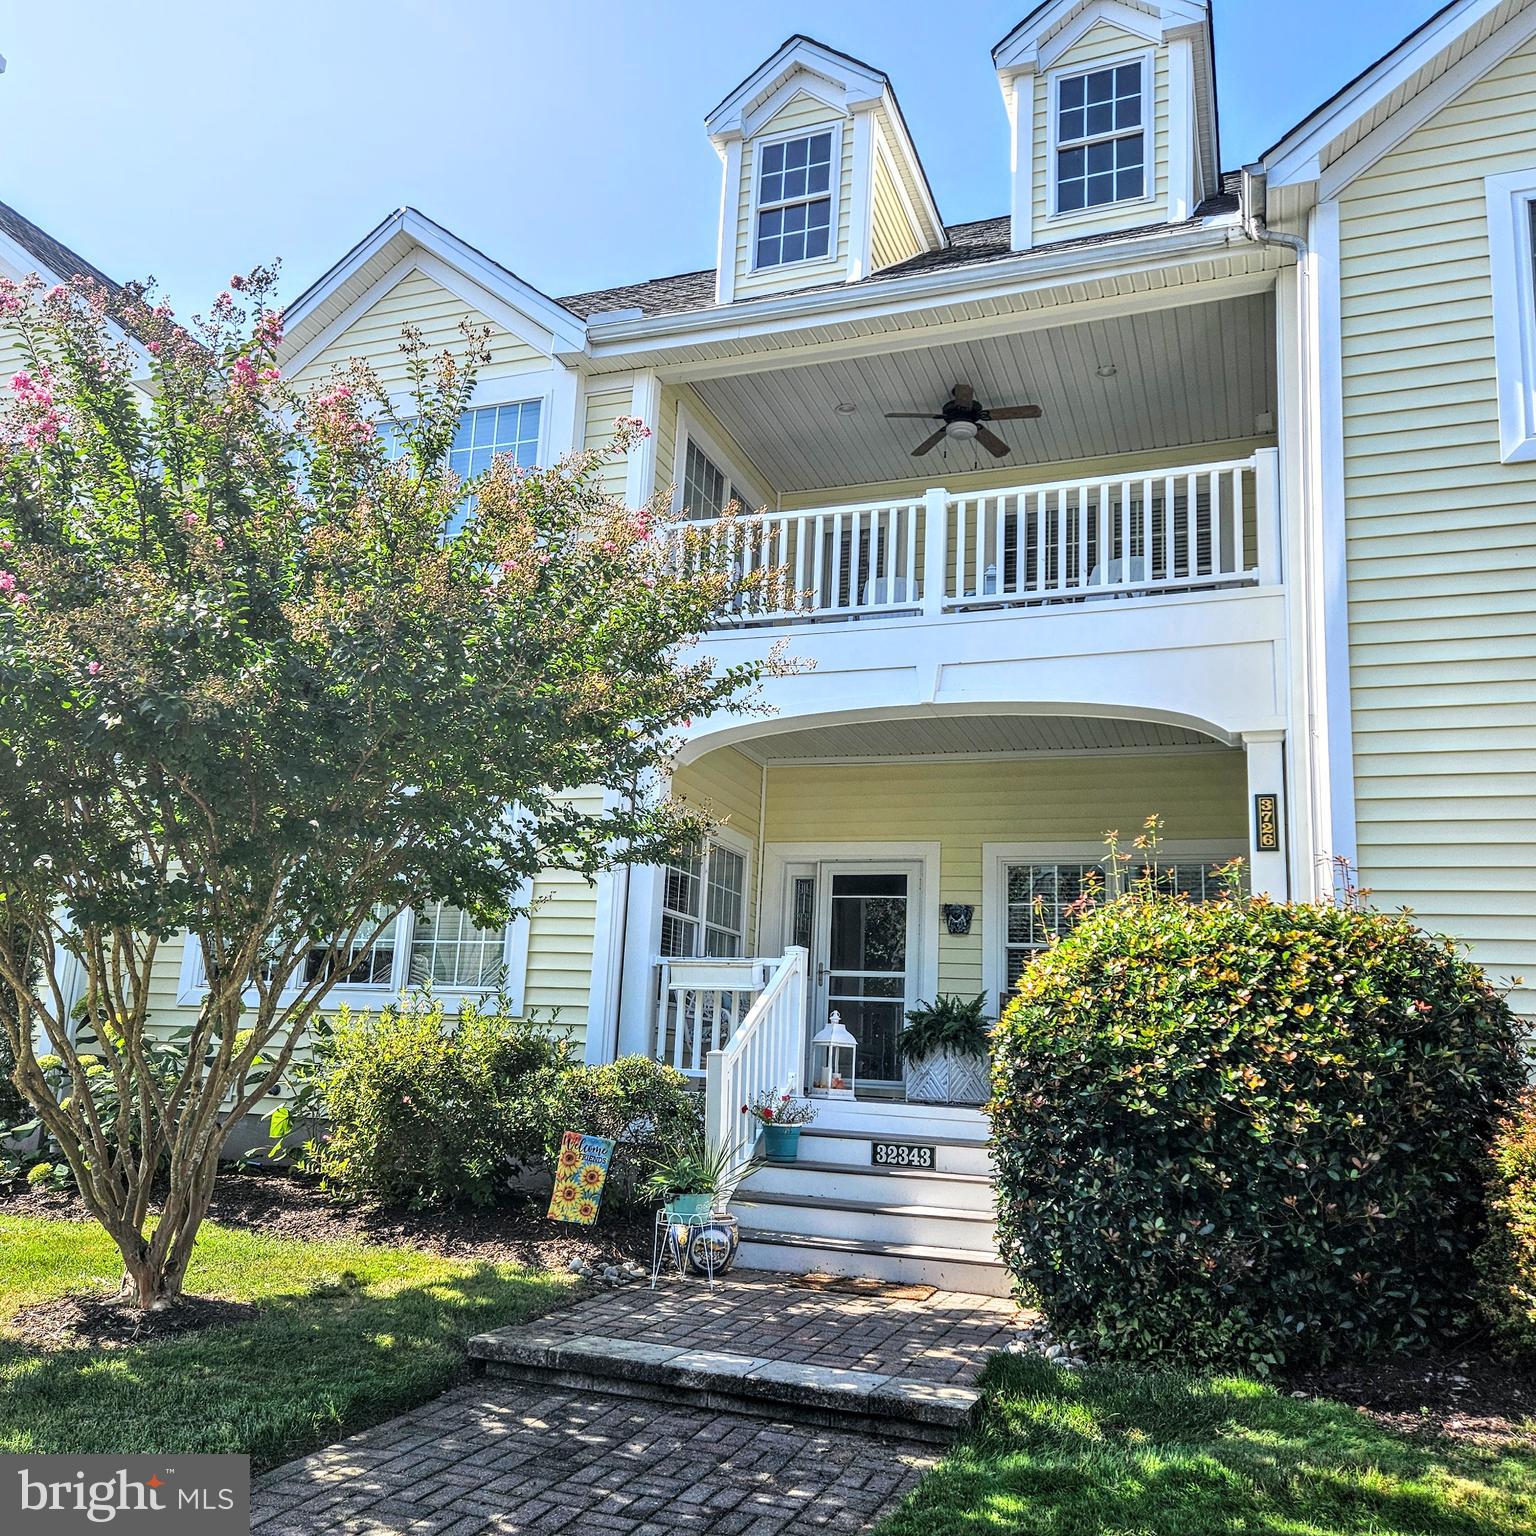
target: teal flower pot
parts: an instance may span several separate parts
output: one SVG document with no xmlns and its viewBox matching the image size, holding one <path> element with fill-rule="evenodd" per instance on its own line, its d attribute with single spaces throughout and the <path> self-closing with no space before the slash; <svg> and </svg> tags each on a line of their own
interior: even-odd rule
<svg viewBox="0 0 1536 1536">
<path fill-rule="evenodd" d="M 714 1201 L 714 1196 L 709 1193 L 676 1194 L 667 1204 L 665 1208 L 667 1214 L 671 1219 L 682 1220 L 710 1214 Z"/>
<path fill-rule="evenodd" d="M 787 1126 L 768 1123 L 763 1125 L 764 1155 L 769 1163 L 794 1163 L 797 1159 L 800 1136 L 802 1127 L 798 1125 Z"/>
</svg>

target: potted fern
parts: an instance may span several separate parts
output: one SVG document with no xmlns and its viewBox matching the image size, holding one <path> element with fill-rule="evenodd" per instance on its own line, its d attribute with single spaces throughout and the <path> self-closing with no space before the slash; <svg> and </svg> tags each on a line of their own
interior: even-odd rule
<svg viewBox="0 0 1536 1536">
<path fill-rule="evenodd" d="M 990 1036 L 994 1021 L 987 1014 L 984 993 L 970 999 L 943 994 L 930 1003 L 921 1003 L 906 1013 L 907 1024 L 898 1038 L 898 1052 L 905 1066 L 906 1097 L 909 1101 L 961 1104 L 981 1104 L 989 1097 Z"/>
</svg>

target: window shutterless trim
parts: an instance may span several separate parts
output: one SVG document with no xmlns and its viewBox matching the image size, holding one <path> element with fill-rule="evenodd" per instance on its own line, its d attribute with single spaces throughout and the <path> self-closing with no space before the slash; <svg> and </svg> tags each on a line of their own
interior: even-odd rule
<svg viewBox="0 0 1536 1536">
<path fill-rule="evenodd" d="M 838 119 L 751 139 L 751 180 L 747 234 L 748 245 L 747 275 L 765 274 L 839 264 L 839 224 L 841 197 L 842 147 L 843 123 Z M 822 255 L 760 265 L 758 259 L 759 218 L 762 212 L 821 200 L 822 194 L 763 202 L 761 198 L 763 149 L 769 146 L 814 138 L 822 134 L 830 134 L 828 202 L 828 251 Z"/>
<path fill-rule="evenodd" d="M 1156 164 L 1156 124 L 1157 116 L 1155 50 L 1146 49 L 1106 58 L 1087 65 L 1068 66 L 1049 71 L 1045 76 L 1047 127 L 1045 175 L 1047 180 L 1047 218 L 1053 221 L 1083 220 L 1112 210 L 1137 208 L 1158 203 Z M 1059 138 L 1059 94 L 1061 82 L 1138 64 L 1141 74 L 1142 122 L 1140 128 L 1119 130 L 1064 142 L 1068 150 L 1139 134 L 1143 137 L 1143 191 L 1137 196 L 1065 210 L 1058 208 L 1060 150 L 1063 146 Z"/>
<path fill-rule="evenodd" d="M 1500 458 L 1503 463 L 1536 462 L 1536 167 L 1485 178 L 1493 309 L 1494 355 L 1498 409 Z"/>
</svg>

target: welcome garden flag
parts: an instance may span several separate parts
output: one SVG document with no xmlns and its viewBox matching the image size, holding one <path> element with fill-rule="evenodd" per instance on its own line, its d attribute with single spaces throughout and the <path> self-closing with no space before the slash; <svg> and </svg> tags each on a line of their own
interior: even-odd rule
<svg viewBox="0 0 1536 1536">
<path fill-rule="evenodd" d="M 548 1213 L 551 1219 L 585 1225 L 595 1224 L 615 1144 L 611 1139 L 569 1131 L 563 1134 L 561 1150 L 558 1156 L 552 1197 Z"/>
</svg>

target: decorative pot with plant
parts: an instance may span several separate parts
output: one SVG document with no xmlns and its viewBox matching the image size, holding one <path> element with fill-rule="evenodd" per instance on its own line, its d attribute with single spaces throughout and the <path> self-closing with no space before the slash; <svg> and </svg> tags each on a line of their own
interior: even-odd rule
<svg viewBox="0 0 1536 1536">
<path fill-rule="evenodd" d="M 737 1161 L 727 1147 L 712 1148 L 701 1138 L 692 1138 L 675 1144 L 651 1164 L 651 1170 L 641 1185 L 641 1193 L 662 1203 L 669 1219 L 684 1220 L 723 1210 L 737 1184 L 756 1164 L 751 1160 Z"/>
<path fill-rule="evenodd" d="M 909 1101 L 963 1104 L 981 1104 L 989 1097 L 989 1072 L 992 1020 L 987 1014 L 984 993 L 970 999 L 949 995 L 937 997 L 932 1004 L 921 1003 L 906 1014 L 907 1024 L 898 1038 L 898 1052 L 905 1065 L 906 1096 Z"/>
<path fill-rule="evenodd" d="M 796 1162 L 801 1129 L 816 1119 L 818 1110 L 806 1100 L 795 1098 L 790 1089 L 781 1093 L 776 1087 L 760 1091 L 749 1103 L 742 1104 L 742 1112 L 756 1120 L 762 1130 L 764 1158 L 769 1163 L 783 1164 Z"/>
</svg>

